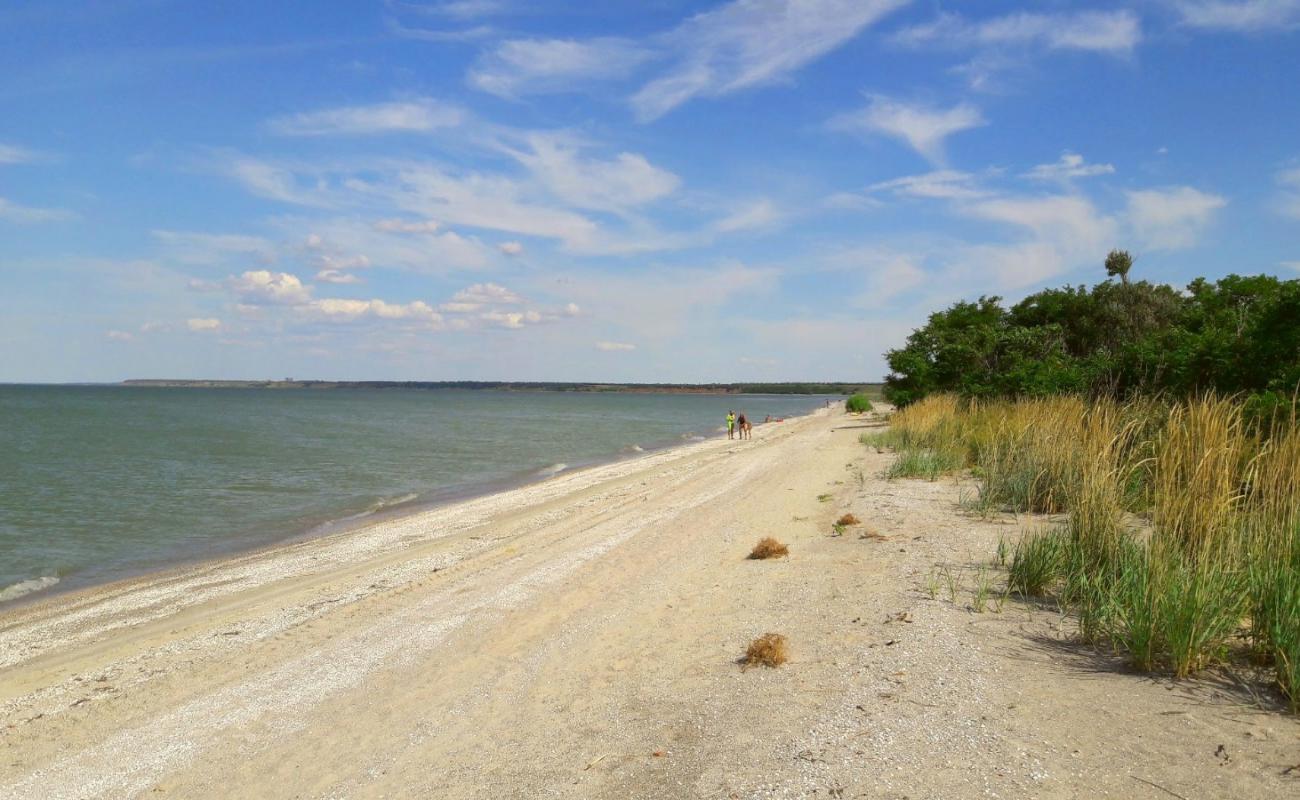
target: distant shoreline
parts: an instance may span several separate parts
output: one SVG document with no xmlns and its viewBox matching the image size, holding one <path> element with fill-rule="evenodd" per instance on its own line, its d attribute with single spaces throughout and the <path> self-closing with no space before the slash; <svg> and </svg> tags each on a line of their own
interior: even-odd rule
<svg viewBox="0 0 1300 800">
<path fill-rule="evenodd" d="M 522 382 L 475 381 L 348 381 L 302 380 L 128 379 L 117 385 L 139 388 L 218 388 L 245 389 L 451 389 L 474 390 L 619 393 L 737 394 L 848 395 L 861 391 L 878 394 L 883 383 L 818 383 L 806 382 L 681 384 L 656 383 Z"/>
</svg>

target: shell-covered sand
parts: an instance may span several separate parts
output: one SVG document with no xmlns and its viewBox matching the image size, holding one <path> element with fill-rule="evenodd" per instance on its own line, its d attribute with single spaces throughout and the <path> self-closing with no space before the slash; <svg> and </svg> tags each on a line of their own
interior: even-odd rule
<svg viewBox="0 0 1300 800">
<path fill-rule="evenodd" d="M 714 440 L 549 479 L 541 483 L 316 540 L 66 596 L 0 614 L 0 798 L 468 798 L 1035 797 L 1300 797 L 1300 721 L 1279 711 L 1276 696 L 1225 672 L 1185 683 L 1126 673 L 1116 660 L 1074 643 L 1068 619 L 1012 600 L 978 614 L 971 607 L 980 577 L 1002 583 L 989 561 L 999 536 L 1015 537 L 1024 520 L 974 518 L 960 512 L 961 480 L 887 482 L 877 476 L 891 457 L 857 443 L 868 419 L 823 411 L 806 418 L 756 427 L 752 441 Z M 749 642 L 768 631 L 785 635 L 790 660 L 777 669 L 739 666 Z M 752 545 L 769 535 L 790 546 L 789 558 L 747 560 Z M 847 512 L 863 520 L 836 536 L 831 525 Z"/>
</svg>

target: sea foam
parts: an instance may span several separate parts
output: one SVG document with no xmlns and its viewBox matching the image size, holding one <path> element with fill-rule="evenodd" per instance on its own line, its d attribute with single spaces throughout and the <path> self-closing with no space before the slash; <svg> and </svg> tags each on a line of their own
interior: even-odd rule
<svg viewBox="0 0 1300 800">
<path fill-rule="evenodd" d="M 58 583 L 60 579 L 54 576 L 45 576 L 22 581 L 0 590 L 0 602 L 10 601 L 38 591 L 46 589 Z"/>
</svg>

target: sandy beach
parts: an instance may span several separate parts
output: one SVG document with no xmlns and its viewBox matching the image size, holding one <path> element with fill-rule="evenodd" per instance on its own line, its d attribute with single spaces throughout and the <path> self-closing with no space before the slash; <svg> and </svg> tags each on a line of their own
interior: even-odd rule
<svg viewBox="0 0 1300 800">
<path fill-rule="evenodd" d="M 872 419 L 833 411 L 755 428 L 752 441 L 711 439 L 323 538 L 72 594 L 0 613 L 0 798 L 244 797 L 279 798 L 519 797 L 632 798 L 1294 797 L 1300 792 L 1300 722 L 1230 672 L 1181 682 L 1127 673 L 1118 660 L 1075 643 L 1070 622 L 1055 610 L 1010 599 L 979 614 L 972 606 L 981 571 L 1001 583 L 989 563 L 999 536 L 1016 537 L 1025 519 L 972 517 L 959 509 L 969 479 L 889 482 L 878 476 L 891 457 L 857 441 Z M 791 661 L 777 669 L 741 669 L 738 659 L 751 639 L 771 630 L 789 638 Z M 764 535 L 789 544 L 790 558 L 758 562 L 745 556 Z M 831 524 L 850 511 L 864 522 L 835 535 Z"/>
</svg>

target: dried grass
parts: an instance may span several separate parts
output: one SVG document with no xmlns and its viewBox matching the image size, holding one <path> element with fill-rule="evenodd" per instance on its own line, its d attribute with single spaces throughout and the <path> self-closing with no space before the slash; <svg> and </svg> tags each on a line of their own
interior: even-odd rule
<svg viewBox="0 0 1300 800">
<path fill-rule="evenodd" d="M 787 546 L 774 538 L 770 537 L 765 537 L 755 545 L 748 558 L 755 560 L 762 560 L 780 557 L 788 557 L 789 553 Z"/>
<path fill-rule="evenodd" d="M 778 667 L 788 660 L 788 647 L 786 638 L 779 634 L 769 632 L 751 642 L 742 661 L 743 668 L 760 665 L 772 668 Z"/>
<path fill-rule="evenodd" d="M 850 526 L 859 524 L 862 522 L 853 513 L 847 513 L 840 517 L 836 524 L 840 526 Z"/>
</svg>

